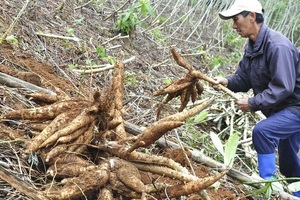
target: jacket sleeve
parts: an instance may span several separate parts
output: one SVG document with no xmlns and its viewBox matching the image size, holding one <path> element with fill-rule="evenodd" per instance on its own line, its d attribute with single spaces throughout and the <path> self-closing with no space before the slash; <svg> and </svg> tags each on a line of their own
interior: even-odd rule
<svg viewBox="0 0 300 200">
<path fill-rule="evenodd" d="M 227 87 L 234 92 L 247 92 L 252 87 L 251 84 L 249 77 L 248 71 L 247 69 L 249 66 L 245 64 L 247 58 L 243 57 L 243 59 L 239 62 L 238 67 L 234 75 L 229 77 L 227 77 L 228 81 L 228 85 Z"/>
<path fill-rule="evenodd" d="M 267 89 L 264 90 L 253 97 L 249 99 L 249 105 L 251 110 L 255 111 L 263 109 L 268 109 L 273 108 L 293 93 L 295 87 L 296 77 L 296 73 L 294 59 L 292 50 L 283 45 L 277 46 L 271 50 L 267 52 L 267 58 L 269 61 L 269 68 L 270 72 L 271 80 L 268 85 Z"/>
</svg>

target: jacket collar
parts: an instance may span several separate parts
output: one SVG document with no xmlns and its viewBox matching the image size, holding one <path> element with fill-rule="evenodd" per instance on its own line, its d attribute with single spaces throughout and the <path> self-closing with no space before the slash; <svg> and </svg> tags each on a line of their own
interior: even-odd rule
<svg viewBox="0 0 300 200">
<path fill-rule="evenodd" d="M 266 24 L 263 23 L 260 30 L 256 41 L 254 42 L 250 40 L 248 40 L 248 43 L 246 47 L 246 56 L 250 56 L 250 57 L 262 54 L 263 52 L 263 48 L 262 48 L 264 44 L 265 39 L 265 35 L 266 35 L 269 29 Z"/>
</svg>

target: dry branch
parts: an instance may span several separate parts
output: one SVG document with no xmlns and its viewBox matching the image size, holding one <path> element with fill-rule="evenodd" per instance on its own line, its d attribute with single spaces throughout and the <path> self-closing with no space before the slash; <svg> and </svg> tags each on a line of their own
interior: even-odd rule
<svg viewBox="0 0 300 200">
<path fill-rule="evenodd" d="M 67 40 L 72 40 L 76 42 L 80 42 L 80 39 L 78 37 L 74 37 L 73 35 L 73 37 L 65 36 L 57 35 L 48 33 L 36 32 L 35 34 L 39 36 L 49 37 L 58 39 Z"/>
<path fill-rule="evenodd" d="M 112 69 L 114 69 L 114 65 L 108 64 L 104 65 L 99 65 L 91 67 L 89 66 L 81 66 L 85 69 L 79 70 L 75 69 L 72 71 L 83 74 L 93 73 L 97 73 L 105 71 Z M 135 60 L 136 57 L 134 56 L 131 57 L 123 61 L 124 64 L 128 63 L 134 60 Z M 91 69 L 92 68 L 94 69 Z"/>
<path fill-rule="evenodd" d="M 22 80 L 6 74 L 0 72 L 0 83 L 7 86 L 17 88 L 26 88 L 35 92 L 43 92 L 47 94 L 54 95 L 56 95 L 53 91 L 42 88 L 35 85 Z"/>
<path fill-rule="evenodd" d="M 40 192 L 36 190 L 22 180 L 19 179 L 19 178 L 12 174 L 8 172 L 5 168 L 0 165 L 0 179 L 4 180 L 5 181 L 13 187 L 17 189 L 18 191 L 23 193 L 29 197 L 32 198 L 36 200 L 49 200 L 49 198 L 48 198 Z"/>
</svg>

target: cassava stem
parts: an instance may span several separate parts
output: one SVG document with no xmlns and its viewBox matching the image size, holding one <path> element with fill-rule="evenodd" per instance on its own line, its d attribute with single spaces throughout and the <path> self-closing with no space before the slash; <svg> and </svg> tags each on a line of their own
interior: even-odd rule
<svg viewBox="0 0 300 200">
<path fill-rule="evenodd" d="M 239 99 L 235 93 L 229 90 L 229 89 L 222 85 L 217 83 L 216 82 L 215 80 L 198 71 L 196 71 L 193 67 L 188 65 L 188 64 L 178 52 L 172 47 L 171 48 L 171 52 L 177 64 L 183 67 L 188 70 L 189 70 L 190 75 L 196 78 L 198 78 L 208 82 L 209 83 L 214 85 L 218 85 L 221 90 L 226 93 L 232 97 L 236 100 L 238 100 Z"/>
</svg>

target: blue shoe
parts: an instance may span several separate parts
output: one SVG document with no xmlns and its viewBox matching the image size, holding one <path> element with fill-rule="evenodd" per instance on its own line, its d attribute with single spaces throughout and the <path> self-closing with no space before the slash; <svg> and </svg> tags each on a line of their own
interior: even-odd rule
<svg viewBox="0 0 300 200">
<path fill-rule="evenodd" d="M 300 197 L 300 191 L 296 191 L 298 192 L 293 192 L 293 196 Z"/>
<path fill-rule="evenodd" d="M 258 154 L 258 163 L 259 173 L 260 177 L 261 177 L 266 180 L 272 180 L 276 179 L 277 175 L 276 170 L 276 154 L 274 153 L 270 153 L 272 154 Z"/>
</svg>

